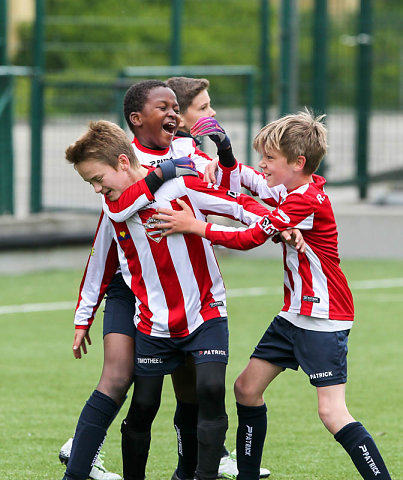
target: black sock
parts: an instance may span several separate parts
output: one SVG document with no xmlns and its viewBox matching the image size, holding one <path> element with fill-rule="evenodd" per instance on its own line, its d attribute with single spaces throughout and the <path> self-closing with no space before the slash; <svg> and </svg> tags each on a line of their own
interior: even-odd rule
<svg viewBox="0 0 403 480">
<path fill-rule="evenodd" d="M 374 441 L 370 435 L 360 422 L 353 422 L 346 425 L 334 435 L 335 440 L 340 443 L 350 456 L 358 471 L 365 480 L 376 478 L 378 480 L 390 480 L 390 476 L 379 451 Z"/>
<path fill-rule="evenodd" d="M 237 462 L 239 473 L 237 477 L 238 480 L 259 480 L 260 468 L 261 460 L 267 427 L 266 405 L 258 406 L 245 406 L 237 403 L 238 425 L 236 442 L 237 452 Z"/>
<path fill-rule="evenodd" d="M 182 403 L 178 399 L 174 419 L 174 424 L 177 435 L 178 443 L 178 456 L 177 475 L 182 479 L 188 479 L 193 478 L 197 463 L 198 453 L 197 427 L 198 415 L 198 405 L 196 404 Z"/>
<path fill-rule="evenodd" d="M 128 425 L 124 419 L 121 426 L 122 440 L 123 475 L 125 480 L 144 480 L 146 467 L 151 439 L 151 432 L 138 432 Z"/>
<path fill-rule="evenodd" d="M 95 459 L 101 448 L 109 427 L 120 407 L 108 396 L 96 390 L 94 390 L 83 409 L 78 421 L 75 433 L 71 452 L 66 471 L 66 477 L 73 480 L 86 480 L 88 477 Z"/>
<path fill-rule="evenodd" d="M 200 415 L 197 429 L 198 435 L 198 463 L 195 474 L 195 478 L 206 480 L 215 480 L 217 477 L 218 469 L 221 457 L 221 448 L 224 442 L 226 433 L 228 426 L 228 419 L 225 413 L 223 415 L 213 420 L 200 419 Z"/>
</svg>

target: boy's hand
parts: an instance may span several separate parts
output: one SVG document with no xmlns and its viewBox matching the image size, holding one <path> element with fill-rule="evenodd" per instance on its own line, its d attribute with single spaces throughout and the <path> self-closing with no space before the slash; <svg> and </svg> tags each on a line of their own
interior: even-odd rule
<svg viewBox="0 0 403 480">
<path fill-rule="evenodd" d="M 211 117 L 201 117 L 191 128 L 190 132 L 192 136 L 208 136 L 216 145 L 218 150 L 226 150 L 230 148 L 231 144 L 230 140 L 225 131 L 215 119 Z"/>
<path fill-rule="evenodd" d="M 165 208 L 156 209 L 158 213 L 153 215 L 153 218 L 162 221 L 159 225 L 160 228 L 165 230 L 162 236 L 168 236 L 177 233 L 193 233 L 204 236 L 207 223 L 196 219 L 191 209 L 183 200 L 177 199 L 176 201 L 183 210 L 173 210 Z"/>
<path fill-rule="evenodd" d="M 195 176 L 199 175 L 196 169 L 194 161 L 187 157 L 183 157 L 176 159 L 168 159 L 156 167 L 161 169 L 163 176 L 163 180 L 166 181 L 177 177 L 189 175 Z"/>
<path fill-rule="evenodd" d="M 282 231 L 280 234 L 281 239 L 285 242 L 291 246 L 293 246 L 301 253 L 305 253 L 306 251 L 306 244 L 302 234 L 300 230 L 295 228 L 294 229 L 290 229 Z"/>
<path fill-rule="evenodd" d="M 73 344 L 72 348 L 73 350 L 73 354 L 76 359 L 81 359 L 82 354 L 81 353 L 81 348 L 83 352 L 83 353 L 87 355 L 87 348 L 86 341 L 90 346 L 92 343 L 89 334 L 89 330 L 81 329 L 77 329 L 76 327 L 75 331 Z"/>
<path fill-rule="evenodd" d="M 208 183 L 215 184 L 216 184 L 216 177 L 217 167 L 219 160 L 220 159 L 216 158 L 207 164 L 204 172 L 204 176 L 203 180 Z"/>
</svg>

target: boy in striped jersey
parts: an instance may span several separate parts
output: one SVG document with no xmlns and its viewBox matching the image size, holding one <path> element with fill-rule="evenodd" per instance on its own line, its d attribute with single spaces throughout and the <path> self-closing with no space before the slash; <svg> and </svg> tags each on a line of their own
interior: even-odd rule
<svg viewBox="0 0 403 480">
<path fill-rule="evenodd" d="M 314 118 L 309 111 L 283 117 L 267 125 L 255 136 L 254 147 L 262 156 L 259 164 L 262 174 L 242 165 L 231 165 L 232 173 L 238 172 L 240 182 L 274 209 L 257 224 L 246 229 L 237 229 L 207 223 L 195 218 L 189 208 L 182 203 L 183 211 L 162 210 L 155 218 L 163 221 L 161 228 L 169 229 L 163 235 L 175 233 L 195 233 L 217 244 L 238 249 L 249 249 L 261 244 L 284 228 L 297 228 L 302 231 L 306 244 L 305 255 L 283 243 L 284 273 L 284 305 L 264 334 L 254 351 L 248 364 L 235 383 L 238 418 L 237 443 L 238 480 L 257 480 L 266 432 L 266 407 L 263 394 L 272 381 L 287 368 L 295 369 L 302 368 L 317 391 L 319 417 L 327 429 L 349 454 L 355 466 L 363 478 L 387 480 L 390 476 L 380 453 L 373 439 L 364 427 L 351 416 L 345 402 L 345 386 L 347 379 L 347 341 L 354 317 L 353 299 L 345 277 L 340 268 L 338 251 L 337 228 L 330 201 L 324 189 L 325 179 L 314 174 L 326 151 L 326 130 L 321 121 L 323 117 Z M 202 119 L 191 132 L 206 135 L 222 134 L 222 130 L 213 119 Z"/>
<path fill-rule="evenodd" d="M 163 376 L 175 370 L 182 362 L 186 351 L 193 355 L 196 366 L 196 377 L 199 406 L 198 424 L 199 455 L 195 478 L 215 480 L 227 423 L 224 401 L 225 385 L 225 370 L 228 354 L 228 336 L 224 287 L 211 244 L 194 236 L 180 236 L 168 241 L 161 236 L 161 230 L 152 218 L 157 206 L 174 206 L 176 197 L 185 198 L 202 219 L 209 212 L 220 213 L 240 220 L 248 224 L 258 221 L 267 210 L 247 196 L 231 196 L 223 189 L 213 188 L 192 175 L 165 183 L 153 197 L 149 186 L 155 182 L 156 172 L 140 165 L 123 131 L 109 122 L 97 122 L 90 125 L 89 131 L 66 150 L 66 157 L 85 180 L 91 183 L 96 191 L 103 194 L 105 216 L 101 218 L 97 234 L 97 241 L 87 267 L 95 279 L 98 266 L 101 273 L 97 278 L 102 278 L 106 269 L 115 272 L 117 265 L 109 254 L 112 244 L 116 244 L 124 280 L 131 288 L 137 299 L 135 388 L 132 403 L 122 429 L 124 476 L 126 480 L 143 480 L 148 453 L 151 425 L 159 406 Z M 173 168 L 171 160 L 160 164 L 161 170 L 171 178 L 181 166 L 180 162 Z"/>
<path fill-rule="evenodd" d="M 135 299 L 133 293 L 123 280 L 120 270 L 113 272 L 105 270 L 99 290 L 87 290 L 88 278 L 92 278 L 92 272 L 86 269 L 80 289 L 80 296 L 75 315 L 75 332 L 73 350 L 75 358 L 81 358 L 82 353 L 87 353 L 87 343 L 91 343 L 89 330 L 105 290 L 107 294 L 104 313 L 104 363 L 100 381 L 83 408 L 77 426 L 73 442 L 69 441 L 62 447 L 59 456 L 62 462 L 67 464 L 65 479 L 80 480 L 90 477 L 99 480 L 113 480 L 121 476 L 106 471 L 96 455 L 104 440 L 108 428 L 118 411 L 132 382 L 133 359 L 135 327 L 132 319 L 135 311 Z M 155 166 L 171 159 L 176 159 L 184 156 L 189 157 L 194 161 L 198 170 L 202 172 L 211 159 L 197 148 L 192 138 L 181 138 L 174 135 L 180 123 L 179 106 L 174 93 L 165 83 L 159 80 L 146 80 L 131 86 L 125 94 L 124 109 L 127 123 L 134 135 L 132 146 L 141 164 Z M 197 460 L 196 420 L 198 411 L 194 391 L 189 381 L 194 369 L 184 367 L 173 372 L 172 379 L 177 400 L 174 422 L 181 439 L 180 452 L 177 469 L 172 478 L 187 478 L 193 475 Z M 91 463 L 95 455 L 95 465 L 91 470 Z M 112 247 L 109 254 L 113 259 L 114 253 Z M 94 245 L 97 241 L 95 236 Z"/>
</svg>

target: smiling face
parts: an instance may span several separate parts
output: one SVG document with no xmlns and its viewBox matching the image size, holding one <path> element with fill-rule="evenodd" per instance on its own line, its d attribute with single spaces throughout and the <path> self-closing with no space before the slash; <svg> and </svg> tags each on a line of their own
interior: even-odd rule
<svg viewBox="0 0 403 480">
<path fill-rule="evenodd" d="M 188 133 L 190 132 L 190 128 L 196 123 L 199 118 L 208 116 L 211 117 L 215 117 L 216 112 L 211 106 L 210 102 L 210 97 L 207 90 L 203 90 L 193 98 L 192 102 L 189 106 L 184 113 L 181 114 L 181 119 L 180 128 Z"/>
<path fill-rule="evenodd" d="M 299 155 L 296 160 L 292 162 L 287 162 L 287 158 L 278 150 L 274 149 L 268 149 L 259 162 L 259 166 L 264 174 L 268 187 L 272 187 L 283 184 L 289 191 L 305 183 L 310 180 L 310 175 L 304 174 L 303 170 L 305 163 L 305 157 Z"/>
<path fill-rule="evenodd" d="M 147 99 L 141 112 L 132 112 L 130 116 L 130 120 L 134 128 L 135 135 L 140 143 L 144 146 L 153 149 L 164 149 L 169 147 L 178 128 L 180 120 L 179 111 L 179 106 L 175 94 L 170 88 L 159 86 L 149 91 Z"/>
<path fill-rule="evenodd" d="M 126 189 L 136 181 L 136 174 L 130 165 L 129 159 L 124 155 L 120 155 L 116 169 L 110 165 L 95 159 L 90 159 L 82 161 L 75 165 L 76 170 L 84 180 L 92 185 L 96 193 L 103 193 L 109 200 L 113 201 L 117 200 Z"/>
</svg>

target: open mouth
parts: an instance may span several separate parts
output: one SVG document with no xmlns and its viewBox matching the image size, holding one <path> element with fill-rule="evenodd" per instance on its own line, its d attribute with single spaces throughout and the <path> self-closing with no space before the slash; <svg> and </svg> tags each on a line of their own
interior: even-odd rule
<svg viewBox="0 0 403 480">
<path fill-rule="evenodd" d="M 176 123 L 174 122 L 169 122 L 163 125 L 163 130 L 170 135 L 174 135 L 176 131 L 177 127 Z"/>
</svg>

